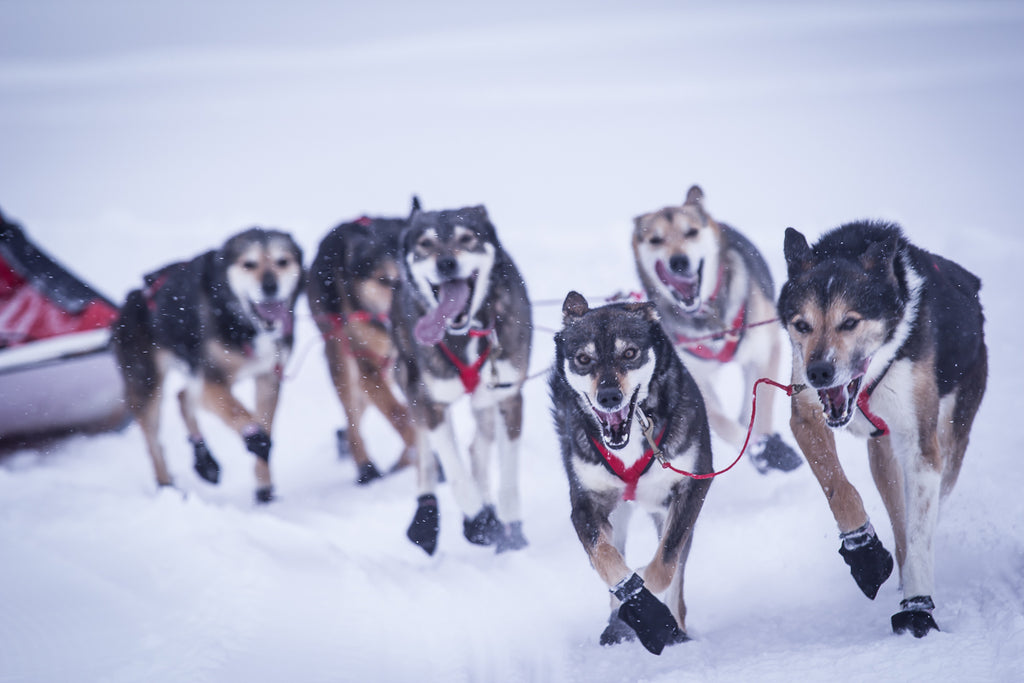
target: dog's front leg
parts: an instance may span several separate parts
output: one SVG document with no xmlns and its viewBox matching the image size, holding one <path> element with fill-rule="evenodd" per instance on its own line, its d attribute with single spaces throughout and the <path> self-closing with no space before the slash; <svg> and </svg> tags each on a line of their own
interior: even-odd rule
<svg viewBox="0 0 1024 683">
<path fill-rule="evenodd" d="M 631 631 L 651 653 L 660 654 L 665 645 L 685 639 L 668 607 L 656 598 L 644 584 L 644 580 L 630 569 L 613 541 L 613 532 L 608 519 L 608 511 L 598 508 L 594 501 L 583 495 L 577 494 L 572 502 L 572 522 L 593 566 L 619 605 L 617 613 L 613 611 L 607 627 L 600 637 L 601 644 L 610 645 L 632 637 Z"/>
<path fill-rule="evenodd" d="M 841 533 L 851 532 L 863 526 L 867 521 L 867 514 L 860 495 L 847 478 L 839 461 L 833 433 L 825 423 L 822 411 L 811 390 L 793 394 L 792 405 L 791 429 L 812 471 L 822 488 Z"/>
<path fill-rule="evenodd" d="M 256 498 L 260 503 L 270 502 L 273 497 L 273 489 L 269 466 L 271 439 L 267 430 L 233 395 L 228 385 L 222 382 L 206 379 L 203 384 L 202 401 L 204 406 L 219 417 L 243 438 L 247 449 L 256 456 L 255 472 L 257 481 Z M 270 420 L 274 416 L 271 411 Z"/>
<path fill-rule="evenodd" d="M 861 497 L 846 477 L 838 458 L 834 436 L 824 421 L 823 414 L 812 392 L 805 391 L 793 394 L 791 425 L 794 436 L 823 491 L 839 528 L 842 542 L 839 552 L 849 567 L 854 580 L 867 597 L 874 599 L 878 590 L 891 573 L 893 565 L 892 557 L 882 545 L 869 521 Z"/>
<path fill-rule="evenodd" d="M 892 629 L 897 633 L 909 631 L 919 638 L 938 628 L 931 613 L 934 606 L 932 595 L 934 587 L 934 533 L 937 525 L 943 464 L 938 442 L 937 425 L 938 402 L 936 397 L 932 405 L 918 406 L 916 430 L 904 431 L 894 427 L 891 435 L 894 451 L 899 454 L 903 469 L 904 497 L 906 504 L 906 513 L 903 519 L 906 548 L 905 559 L 899 568 L 904 598 L 901 603 L 901 611 L 892 617 Z M 937 396 L 937 392 L 918 392 L 918 395 Z M 894 522 L 894 527 L 901 522 Z"/>
</svg>

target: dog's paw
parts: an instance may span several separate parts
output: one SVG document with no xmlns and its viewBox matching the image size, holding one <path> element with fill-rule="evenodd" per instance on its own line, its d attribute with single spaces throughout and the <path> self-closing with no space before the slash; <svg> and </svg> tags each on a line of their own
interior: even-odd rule
<svg viewBox="0 0 1024 683">
<path fill-rule="evenodd" d="M 893 569 L 893 558 L 880 542 L 871 524 L 868 522 L 857 530 L 840 535 L 843 540 L 839 552 L 848 566 L 855 581 L 865 595 L 871 599 L 875 598 L 880 587 L 890 575 Z"/>
<path fill-rule="evenodd" d="M 194 454 L 194 469 L 199 476 L 206 481 L 212 484 L 219 484 L 220 470 L 219 465 L 210 452 L 203 440 L 193 442 Z"/>
<path fill-rule="evenodd" d="M 496 546 L 496 552 L 499 553 L 523 549 L 528 545 L 528 541 L 523 533 L 521 521 L 516 521 L 508 524 L 503 531 L 502 535 L 498 538 Z"/>
<path fill-rule="evenodd" d="M 377 479 L 382 478 L 382 475 L 372 462 L 368 462 L 358 466 L 356 483 L 359 485 L 365 485 Z"/>
<path fill-rule="evenodd" d="M 932 630 L 940 631 L 932 615 L 934 604 L 930 596 L 918 596 L 901 601 L 902 610 L 891 617 L 892 630 L 896 634 L 901 634 L 910 631 L 915 638 L 922 638 Z"/>
<path fill-rule="evenodd" d="M 254 454 L 256 457 L 265 462 L 269 462 L 270 453 L 272 444 L 270 436 L 262 428 L 258 428 L 244 436 L 244 440 L 247 450 Z"/>
<path fill-rule="evenodd" d="M 413 520 L 407 530 L 407 537 L 416 545 L 420 547 L 429 555 L 433 555 L 436 549 L 439 530 L 439 515 L 436 498 L 433 494 L 425 494 L 418 497 L 418 506 Z"/>
<path fill-rule="evenodd" d="M 750 460 L 760 474 L 765 474 L 772 469 L 786 472 L 791 471 L 799 467 L 804 461 L 803 457 L 783 441 L 778 433 L 763 436 L 749 448 L 748 452 Z"/>
<path fill-rule="evenodd" d="M 599 641 L 602 646 L 608 646 L 630 641 L 636 640 L 636 633 L 629 625 L 618 616 L 617 612 L 613 611 L 609 616 L 608 623 L 601 635 Z"/>
<path fill-rule="evenodd" d="M 273 487 L 271 484 L 266 486 L 263 486 L 256 489 L 254 497 L 257 504 L 267 504 L 271 502 L 275 499 Z"/>
<path fill-rule="evenodd" d="M 619 609 L 619 617 L 632 628 L 645 648 L 653 654 L 660 654 L 666 645 L 684 641 L 686 637 L 679 627 L 667 606 L 659 600 L 646 588 L 642 588 L 639 592 L 622 603 Z"/>
<path fill-rule="evenodd" d="M 464 519 L 464 536 L 469 542 L 479 545 L 493 545 L 503 536 L 504 527 L 497 517 L 493 507 L 486 504 L 476 516 Z"/>
</svg>

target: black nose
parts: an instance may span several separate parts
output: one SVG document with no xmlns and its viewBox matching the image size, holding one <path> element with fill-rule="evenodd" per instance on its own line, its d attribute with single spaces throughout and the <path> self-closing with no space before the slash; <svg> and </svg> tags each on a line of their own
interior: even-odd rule
<svg viewBox="0 0 1024 683">
<path fill-rule="evenodd" d="M 833 364 L 827 361 L 816 361 L 809 364 L 807 368 L 807 377 L 812 386 L 816 388 L 827 388 L 831 385 L 835 377 L 835 368 Z"/>
<path fill-rule="evenodd" d="M 597 400 L 600 406 L 606 410 L 610 410 L 621 404 L 623 397 L 622 393 L 618 386 L 601 387 L 597 394 Z"/>
<path fill-rule="evenodd" d="M 268 272 L 262 277 L 261 286 L 264 295 L 269 296 L 276 296 L 278 289 L 278 283 L 276 278 L 272 273 Z"/>
<path fill-rule="evenodd" d="M 438 258 L 436 266 L 438 273 L 443 277 L 451 277 L 458 271 L 458 263 L 454 256 L 449 255 Z"/>
<path fill-rule="evenodd" d="M 669 264 L 670 270 L 680 274 L 687 274 L 690 268 L 690 259 L 684 254 L 677 254 L 670 257 Z"/>
</svg>

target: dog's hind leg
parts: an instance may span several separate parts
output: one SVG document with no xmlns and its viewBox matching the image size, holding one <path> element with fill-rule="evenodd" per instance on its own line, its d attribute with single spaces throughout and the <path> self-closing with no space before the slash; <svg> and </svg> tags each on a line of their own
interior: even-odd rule
<svg viewBox="0 0 1024 683">
<path fill-rule="evenodd" d="M 945 396 L 940 407 L 942 414 L 939 423 L 940 446 L 945 458 L 941 491 L 943 498 L 950 493 L 957 480 L 968 443 L 972 426 L 986 388 L 988 368 L 986 347 L 982 344 L 980 348 L 980 355 L 972 368 L 965 376 L 953 394 Z"/>
<path fill-rule="evenodd" d="M 173 481 L 166 464 L 163 448 L 159 439 L 160 418 L 162 398 L 162 377 L 151 393 L 142 399 L 130 399 L 130 403 L 142 430 L 147 449 L 153 465 L 156 481 L 159 486 L 173 486 Z"/>
<path fill-rule="evenodd" d="M 359 362 L 359 368 L 362 374 L 362 386 L 366 388 L 367 396 L 373 404 L 389 422 L 402 439 L 404 446 L 398 461 L 389 470 L 395 472 L 415 463 L 417 456 L 416 437 L 407 408 L 394 394 L 391 381 L 382 366 L 368 360 Z"/>
<path fill-rule="evenodd" d="M 363 485 L 381 477 L 380 473 L 369 458 L 361 433 L 362 418 L 367 405 L 367 398 L 361 390 L 358 378 L 359 371 L 356 358 L 347 350 L 347 342 L 335 336 L 327 336 L 325 340 L 324 349 L 331 378 L 346 417 L 347 425 L 346 435 L 349 451 L 357 468 L 357 483 Z M 337 334 L 346 334 L 344 329 Z"/>
</svg>

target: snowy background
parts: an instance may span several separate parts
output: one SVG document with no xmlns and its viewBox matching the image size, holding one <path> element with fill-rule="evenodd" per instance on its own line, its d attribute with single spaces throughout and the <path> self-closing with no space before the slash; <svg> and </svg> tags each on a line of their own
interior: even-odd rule
<svg viewBox="0 0 1024 683">
<path fill-rule="evenodd" d="M 558 300 L 572 287 L 595 299 L 638 286 L 628 247 L 632 216 L 682 200 L 690 183 L 702 184 L 710 213 L 742 230 L 764 251 L 778 281 L 783 275 L 782 230 L 792 224 L 812 237 L 841 222 L 866 217 L 896 220 L 919 245 L 954 258 L 982 277 L 992 374 L 958 486 L 944 509 L 937 538 L 937 632 L 922 640 L 892 636 L 888 621 L 900 598 L 892 578 L 872 603 L 858 591 L 839 555 L 836 525 L 808 468 L 761 477 L 746 463 L 714 483 L 697 528 L 686 580 L 691 642 L 654 657 L 636 643 L 605 649 L 596 642 L 607 615 L 607 596 L 570 526 L 568 498 L 542 379 L 528 383 L 523 469 L 526 551 L 499 556 L 464 541 L 451 493 L 442 488 L 440 553 L 430 559 L 403 537 L 416 503 L 412 472 L 356 488 L 353 463 L 337 459 L 332 432 L 343 420 L 306 307 L 276 429 L 272 462 L 280 500 L 267 508 L 252 505 L 252 460 L 235 437 L 210 418 L 203 422 L 225 472 L 218 488 L 194 476 L 182 426 L 169 408 L 163 434 L 181 491 L 156 491 L 138 427 L 17 452 L 0 459 L 0 681 L 620 681 L 1021 680 L 1024 675 L 1024 466 L 1020 461 L 1020 323 L 1021 187 L 1024 169 L 1024 4 L 1009 2 L 637 2 L 393 3 L 8 0 L 0 3 L 0 208 L 51 254 L 116 301 L 154 267 L 195 254 L 254 224 L 286 228 L 312 253 L 329 227 L 361 214 L 404 215 L 414 191 L 429 209 L 485 203 L 537 301 L 534 371 L 550 363 Z M 844 461 L 888 548 L 893 539 L 859 442 L 841 439 Z M 654 532 L 638 515 L 628 557 L 638 567 L 650 556 Z M 376 417 L 373 453 L 385 467 L 398 454 L 398 439 Z M 716 463 L 731 461 L 733 451 L 716 441 Z M 783 398 L 777 397 L 777 428 L 787 431 Z"/>
</svg>

